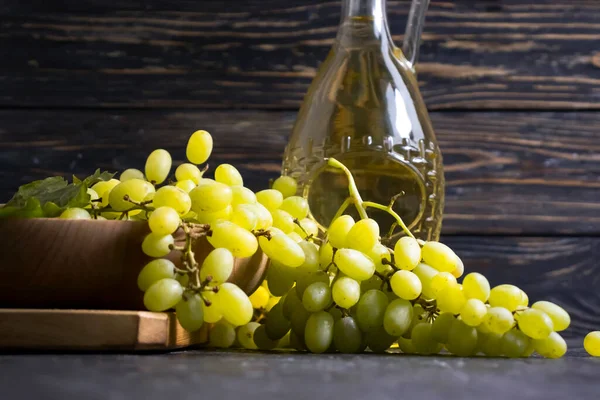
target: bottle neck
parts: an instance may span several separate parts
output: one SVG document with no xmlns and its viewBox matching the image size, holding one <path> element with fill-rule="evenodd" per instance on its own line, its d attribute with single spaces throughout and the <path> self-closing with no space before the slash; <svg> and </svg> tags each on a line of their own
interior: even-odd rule
<svg viewBox="0 0 600 400">
<path fill-rule="evenodd" d="M 386 0 L 342 0 L 342 13 L 340 27 L 338 34 L 338 39 L 354 39 L 370 37 L 370 38 L 384 41 L 391 44 L 391 37 L 388 26 L 386 8 Z"/>
</svg>

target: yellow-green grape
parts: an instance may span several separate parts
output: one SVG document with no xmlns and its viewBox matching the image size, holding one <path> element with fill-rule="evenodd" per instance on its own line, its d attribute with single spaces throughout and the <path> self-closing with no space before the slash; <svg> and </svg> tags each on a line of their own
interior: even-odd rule
<svg viewBox="0 0 600 400">
<path fill-rule="evenodd" d="M 460 284 L 457 284 L 446 287 L 437 297 L 437 304 L 439 309 L 444 312 L 449 312 L 456 315 L 460 313 L 465 304 L 467 300 L 464 295 L 462 287 Z"/>
<path fill-rule="evenodd" d="M 378 242 L 371 250 L 367 255 L 370 257 L 375 264 L 376 271 L 380 273 L 386 273 L 392 270 L 391 266 L 383 263 L 383 260 L 386 260 L 387 262 L 391 262 L 391 255 L 389 249 L 385 246 Z"/>
<path fill-rule="evenodd" d="M 319 312 L 311 314 L 306 323 L 304 335 L 305 343 L 308 349 L 313 353 L 319 354 L 325 352 L 331 345 L 333 338 L 334 321 L 332 315 L 325 311 L 319 311 Z"/>
<path fill-rule="evenodd" d="M 600 357 L 600 331 L 592 331 L 585 336 L 584 341 L 584 347 L 588 354 L 594 357 Z"/>
<path fill-rule="evenodd" d="M 441 313 L 434 321 L 432 325 L 432 329 L 431 334 L 432 338 L 438 342 L 443 344 L 447 343 L 449 330 L 456 319 L 453 314 L 449 313 Z"/>
<path fill-rule="evenodd" d="M 448 339 L 446 345 L 447 350 L 453 354 L 463 357 L 471 356 L 475 354 L 477 350 L 478 334 L 476 329 L 467 325 L 462 320 L 455 320 L 452 325 L 448 333 Z"/>
<path fill-rule="evenodd" d="M 117 185 L 110 191 L 109 198 L 109 204 L 114 210 L 122 212 L 130 210 L 135 206 L 131 201 L 138 203 L 143 202 L 145 197 L 150 193 L 154 192 L 155 190 L 154 186 L 150 183 L 144 180 L 136 179 L 130 179 Z M 130 200 L 126 200 L 126 195 L 127 197 Z"/>
<path fill-rule="evenodd" d="M 153 206 L 156 208 L 165 206 L 170 207 L 176 210 L 181 217 L 190 211 L 192 205 L 191 194 L 186 193 L 184 190 L 174 186 L 164 186 L 156 191 L 153 198 Z"/>
<path fill-rule="evenodd" d="M 178 213 L 173 209 L 169 207 L 160 207 L 153 211 L 148 220 L 150 230 L 154 233 L 158 235 L 169 235 L 173 233 L 178 229 L 181 219 Z"/>
<path fill-rule="evenodd" d="M 439 272 L 435 269 L 428 265 L 423 263 L 419 263 L 416 268 L 414 268 L 412 272 L 416 274 L 419 278 L 422 284 L 422 292 L 425 297 L 430 299 L 437 298 L 431 287 L 432 280 Z"/>
<path fill-rule="evenodd" d="M 288 238 L 289 237 L 297 243 L 299 243 L 303 241 L 304 240 L 300 235 L 295 232 L 292 232 L 287 234 Z"/>
<path fill-rule="evenodd" d="M 193 332 L 199 330 L 204 323 L 203 301 L 198 294 L 188 296 L 184 296 L 181 301 L 179 301 L 175 307 L 177 320 L 184 329 L 189 332 Z"/>
<path fill-rule="evenodd" d="M 164 259 L 155 259 L 146 264 L 138 276 L 137 283 L 139 289 L 145 292 L 151 285 L 160 280 L 166 278 L 175 279 L 175 265 L 170 260 Z"/>
<path fill-rule="evenodd" d="M 487 313 L 487 308 L 485 304 L 480 300 L 475 298 L 471 298 L 466 301 L 460 312 L 460 316 L 462 321 L 466 324 L 470 326 L 475 327 L 479 326 L 483 321 Z"/>
<path fill-rule="evenodd" d="M 285 233 L 289 233 L 293 232 L 295 226 L 294 219 L 289 213 L 280 209 L 278 209 L 271 212 L 273 219 L 273 226 L 279 229 Z"/>
<path fill-rule="evenodd" d="M 373 289 L 364 293 L 360 298 L 356 308 L 356 319 L 362 331 L 367 332 L 371 332 L 376 330 L 382 326 L 384 317 L 389 301 L 386 295 L 380 290 Z"/>
<path fill-rule="evenodd" d="M 301 266 L 305 261 L 306 258 L 302 247 L 292 239 L 280 231 L 271 230 L 271 241 L 262 235 L 259 240 L 261 248 L 266 255 L 273 260 L 277 261 L 286 266 L 294 268 Z"/>
<path fill-rule="evenodd" d="M 362 219 L 354 224 L 348 233 L 346 239 L 345 247 L 351 248 L 362 252 L 368 254 L 379 241 L 379 226 L 377 222 L 371 219 Z"/>
<path fill-rule="evenodd" d="M 209 346 L 216 348 L 227 348 L 231 347 L 234 343 L 236 339 L 236 332 L 234 327 L 230 324 L 224 320 L 220 320 L 213 325 L 210 331 L 209 336 Z"/>
<path fill-rule="evenodd" d="M 552 332 L 546 339 L 533 340 L 533 347 L 537 353 L 544 357 L 553 359 L 560 358 L 566 354 L 567 350 L 567 345 L 564 339 L 556 332 Z"/>
<path fill-rule="evenodd" d="M 498 334 L 489 332 L 485 332 L 480 329 L 484 325 L 480 325 L 477 329 L 478 339 L 478 343 L 477 347 L 480 352 L 489 357 L 498 357 L 502 356 L 502 344 L 503 334 Z M 531 342 L 530 340 L 530 348 L 531 346 Z"/>
<path fill-rule="evenodd" d="M 215 181 L 225 184 L 229 186 L 243 186 L 243 179 L 240 173 L 233 165 L 227 164 L 221 164 L 216 168 L 215 173 Z"/>
<path fill-rule="evenodd" d="M 340 271 L 351 278 L 359 281 L 363 281 L 372 277 L 375 271 L 375 265 L 371 259 L 360 251 L 352 249 L 339 249 L 335 254 L 334 261 Z"/>
<path fill-rule="evenodd" d="M 456 256 L 456 268 L 451 272 L 455 278 L 459 278 L 463 275 L 464 271 L 464 265 L 460 257 Z"/>
<path fill-rule="evenodd" d="M 255 291 L 249 298 L 252 304 L 253 308 L 258 309 L 266 308 L 269 301 L 270 295 L 268 290 L 264 286 L 259 286 Z"/>
<path fill-rule="evenodd" d="M 422 285 L 417 275 L 410 271 L 400 270 L 395 272 L 390 281 L 390 285 L 394 293 L 400 298 L 406 300 L 415 300 L 421 293 L 422 289 Z"/>
<path fill-rule="evenodd" d="M 67 219 L 86 220 L 91 219 L 91 214 L 90 216 L 89 212 L 84 209 L 80 208 L 68 208 L 60 214 L 59 218 L 63 219 Z"/>
<path fill-rule="evenodd" d="M 162 312 L 172 308 L 182 299 L 183 289 L 180 283 L 174 279 L 166 278 L 158 281 L 151 285 L 145 292 L 143 301 L 145 306 L 149 311 L 158 312 Z"/>
<path fill-rule="evenodd" d="M 516 329 L 512 329 L 504 334 L 500 342 L 501 351 L 506 357 L 513 358 L 517 358 L 522 357 L 528 349 L 531 343 L 531 339 L 522 332 Z"/>
<path fill-rule="evenodd" d="M 119 179 L 122 183 L 123 182 L 133 179 L 137 179 L 144 180 L 145 178 L 143 172 L 137 169 L 131 168 L 132 169 L 127 169 L 121 173 Z"/>
<path fill-rule="evenodd" d="M 335 248 L 341 248 L 345 247 L 346 242 L 346 238 L 350 230 L 351 230 L 355 223 L 354 219 L 348 215 L 342 215 L 333 221 L 329 228 L 327 232 L 327 238 L 329 243 Z"/>
<path fill-rule="evenodd" d="M 108 206 L 110 192 L 114 187 L 120 183 L 120 181 L 116 179 L 111 179 L 108 181 L 103 181 L 99 182 L 92 186 L 92 188 L 98 195 L 102 200 L 100 204 L 104 207 Z"/>
<path fill-rule="evenodd" d="M 542 311 L 548 315 L 552 319 L 555 331 L 559 332 L 564 330 L 568 328 L 570 324 L 571 320 L 569 314 L 561 307 L 551 302 L 545 301 L 538 301 L 531 306 L 532 309 L 536 309 Z"/>
<path fill-rule="evenodd" d="M 216 182 L 208 185 L 201 185 L 192 190 L 189 195 L 192 203 L 191 206 L 192 210 L 198 213 L 203 212 L 216 212 L 222 210 L 228 206 L 231 205 L 233 196 L 231 188 L 223 183 Z"/>
<path fill-rule="evenodd" d="M 347 309 L 352 307 L 359 302 L 360 295 L 361 289 L 360 284 L 356 281 L 348 277 L 341 277 L 334 282 L 332 289 L 332 294 L 334 302 L 340 307 Z"/>
<path fill-rule="evenodd" d="M 506 284 L 493 287 L 495 288 L 491 289 L 488 301 L 492 307 L 503 307 L 507 309 L 512 312 L 518 309 L 522 304 L 523 298 L 521 289 L 513 285 Z"/>
<path fill-rule="evenodd" d="M 217 298 L 220 303 L 220 308 L 224 318 L 230 323 L 235 326 L 241 326 L 250 322 L 253 315 L 253 307 L 248 297 L 239 287 L 232 283 L 224 283 L 219 286 L 219 290 L 217 294 Z"/>
<path fill-rule="evenodd" d="M 366 343 L 355 319 L 351 316 L 347 316 L 336 320 L 334 327 L 333 344 L 337 351 L 348 354 L 361 352 L 366 347 Z"/>
<path fill-rule="evenodd" d="M 390 335 L 396 337 L 402 336 L 411 326 L 413 318 L 413 307 L 409 301 L 402 299 L 397 299 L 388 304 L 383 319 L 383 325 L 386 332 Z"/>
<path fill-rule="evenodd" d="M 268 209 L 259 203 L 255 203 L 256 210 L 256 214 L 258 219 L 257 224 L 255 230 L 266 230 L 272 227 L 273 221 L 272 216 Z"/>
<path fill-rule="evenodd" d="M 212 152 L 213 148 L 213 141 L 212 137 L 208 131 L 200 130 L 193 133 L 190 138 L 187 145 L 186 150 L 186 154 L 187 158 L 191 163 L 196 164 L 202 164 L 206 162 L 210 156 Z"/>
<path fill-rule="evenodd" d="M 307 217 L 309 209 L 307 200 L 302 197 L 298 196 L 291 196 L 284 199 L 280 207 L 282 210 L 286 211 L 294 218 L 300 220 Z"/>
<path fill-rule="evenodd" d="M 204 321 L 208 323 L 215 323 L 221 320 L 223 316 L 220 305 L 219 300 L 216 293 L 210 291 L 202 292 L 202 297 L 206 300 L 203 304 Z"/>
<path fill-rule="evenodd" d="M 203 178 L 205 177 L 201 178 L 197 185 L 198 186 L 206 185 L 215 183 L 216 181 L 214 179 L 208 178 Z"/>
<path fill-rule="evenodd" d="M 296 243 L 300 246 L 304 253 L 305 259 L 300 267 L 304 268 L 307 270 L 317 270 L 319 267 L 319 250 L 314 243 L 305 241 L 306 240 L 302 240 Z"/>
<path fill-rule="evenodd" d="M 401 237 L 396 243 L 394 249 L 394 259 L 397 267 L 404 270 L 414 270 L 420 262 L 422 257 L 422 250 L 418 243 L 415 239 L 408 237 Z"/>
<path fill-rule="evenodd" d="M 298 233 L 304 240 L 309 236 L 318 237 L 319 231 L 317 223 L 311 219 L 305 218 L 299 221 L 299 225 L 295 224 L 294 228 L 294 232 Z"/>
<path fill-rule="evenodd" d="M 425 243 L 422 249 L 422 257 L 424 262 L 441 272 L 448 272 L 452 273 L 456 268 L 457 262 L 457 255 L 446 245 L 439 242 L 430 241 Z"/>
<path fill-rule="evenodd" d="M 250 204 L 240 204 L 234 207 L 229 219 L 230 221 L 243 228 L 249 231 L 254 230 L 257 224 L 258 220 L 257 213 L 257 209 L 254 205 Z"/>
<path fill-rule="evenodd" d="M 276 210 L 281 206 L 283 202 L 283 198 L 282 194 L 278 191 L 271 189 L 266 189 L 268 190 L 263 190 L 256 193 L 257 201 L 270 211 Z"/>
<path fill-rule="evenodd" d="M 196 214 L 196 219 L 199 223 L 204 224 L 213 224 L 218 221 L 230 221 L 232 214 L 232 206 L 228 206 L 221 210 L 214 212 L 200 212 Z"/>
<path fill-rule="evenodd" d="M 279 191 L 283 196 L 285 198 L 296 195 L 297 189 L 297 183 L 295 179 L 291 177 L 287 176 L 282 176 L 278 178 L 273 182 L 272 189 Z"/>
<path fill-rule="evenodd" d="M 271 310 L 274 306 L 278 304 L 281 298 L 282 297 L 271 297 L 269 300 L 265 309 L 267 312 Z"/>
<path fill-rule="evenodd" d="M 148 180 L 149 181 L 155 184 L 160 184 L 164 182 L 168 176 L 170 172 L 172 164 L 172 158 L 168 151 L 161 149 L 156 149 L 147 158 L 145 166 L 145 175 Z"/>
<path fill-rule="evenodd" d="M 203 173 L 195 164 L 185 163 L 178 166 L 175 172 L 175 176 L 177 181 L 182 182 L 180 181 L 190 180 L 196 185 L 199 183 L 203 176 Z"/>
<path fill-rule="evenodd" d="M 429 355 L 438 353 L 442 350 L 442 345 L 435 340 L 432 336 L 432 323 L 422 322 L 417 324 L 412 328 L 411 337 L 411 341 L 415 351 L 419 354 Z"/>
<path fill-rule="evenodd" d="M 145 254 L 151 257 L 158 258 L 163 257 L 169 254 L 171 250 L 170 246 L 174 244 L 174 239 L 172 235 L 162 235 L 154 233 L 149 233 L 144 239 L 142 243 L 142 249 Z"/>
<path fill-rule="evenodd" d="M 243 186 L 239 185 L 231 186 L 232 194 L 232 207 L 240 204 L 256 204 L 256 195 L 249 189 Z"/>
<path fill-rule="evenodd" d="M 225 248 L 232 252 L 234 257 L 244 258 L 249 257 L 255 254 L 258 248 L 258 243 L 256 237 L 250 232 L 228 221 L 218 221 L 211 227 L 212 234 L 206 238 L 212 246 L 216 248 Z"/>
<path fill-rule="evenodd" d="M 90 188 L 88 188 L 87 191 L 87 193 L 90 197 L 90 204 L 85 207 L 86 208 L 96 208 L 97 205 L 96 202 L 99 198 L 99 197 L 98 193 L 94 190 Z"/>
<path fill-rule="evenodd" d="M 489 299 L 490 293 L 490 285 L 487 279 L 482 274 L 476 273 L 471 273 L 466 275 L 462 283 L 464 291 L 465 296 L 470 299 L 472 298 L 480 300 L 485 303 Z"/>
<path fill-rule="evenodd" d="M 417 351 L 411 339 L 407 339 L 403 337 L 399 337 L 397 341 L 398 347 L 404 354 L 417 354 Z"/>
<path fill-rule="evenodd" d="M 178 181 L 175 185 L 177 188 L 181 189 L 187 193 L 191 192 L 197 185 L 191 180 L 180 180 L 182 181 Z"/>
<path fill-rule="evenodd" d="M 331 289 L 328 283 L 318 282 L 314 282 L 307 287 L 304 291 L 302 298 L 302 303 L 306 311 L 313 313 L 323 310 L 331 304 L 332 300 L 332 294 Z"/>
<path fill-rule="evenodd" d="M 216 248 L 210 252 L 203 262 L 200 271 L 200 278 L 203 282 L 210 276 L 212 279 L 210 284 L 219 284 L 227 281 L 232 273 L 234 266 L 234 256 L 227 248 Z"/>
<path fill-rule="evenodd" d="M 482 323 L 490 332 L 498 334 L 503 334 L 511 329 L 515 325 L 515 321 L 513 315 L 510 311 L 503 307 L 489 307 Z"/>
<path fill-rule="evenodd" d="M 457 281 L 455 277 L 450 273 L 448 272 L 439 272 L 431 279 L 431 283 L 430 285 L 432 293 L 436 298 L 443 290 L 449 286 L 456 285 Z"/>
<path fill-rule="evenodd" d="M 256 330 L 260 327 L 260 324 L 256 322 L 251 322 L 239 327 L 237 331 L 237 339 L 239 343 L 242 347 L 247 349 L 254 350 L 258 349 L 254 341 L 254 334 Z"/>
<path fill-rule="evenodd" d="M 546 339 L 554 330 L 552 319 L 547 314 L 540 310 L 536 309 L 528 309 L 517 313 L 517 323 L 520 330 L 528 336 L 534 339 Z"/>
</svg>

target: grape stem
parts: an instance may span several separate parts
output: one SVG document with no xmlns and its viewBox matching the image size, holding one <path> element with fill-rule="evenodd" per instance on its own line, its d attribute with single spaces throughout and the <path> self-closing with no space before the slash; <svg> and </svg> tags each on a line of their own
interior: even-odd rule
<svg viewBox="0 0 600 400">
<path fill-rule="evenodd" d="M 356 183 L 352 174 L 348 168 L 340 162 L 334 158 L 329 158 L 327 162 L 329 166 L 340 169 L 345 173 L 349 182 L 348 186 L 350 195 L 351 202 L 354 204 L 362 220 L 363 219 L 367 219 L 368 217 L 365 209 L 363 205 L 363 201 L 357 188 Z"/>
<path fill-rule="evenodd" d="M 405 224 L 401 217 L 393 210 L 391 206 L 384 206 L 378 203 L 370 202 L 363 202 L 363 206 L 367 208 L 369 207 L 378 209 L 386 212 L 396 219 L 397 224 L 399 225 L 408 236 L 414 239 L 415 238 L 408 228 Z"/>
</svg>

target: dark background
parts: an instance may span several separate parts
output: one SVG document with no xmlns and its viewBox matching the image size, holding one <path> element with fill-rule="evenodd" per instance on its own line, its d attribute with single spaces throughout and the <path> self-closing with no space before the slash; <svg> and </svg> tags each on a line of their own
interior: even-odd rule
<svg viewBox="0 0 600 400">
<path fill-rule="evenodd" d="M 227 1 L 178 0 L 114 1 L 81 0 L 49 1 L 0 0 L 0 202 L 8 199 L 20 184 L 51 175 L 90 174 L 96 167 L 111 170 L 142 166 L 149 151 L 163 146 L 181 163 L 186 139 L 195 129 L 208 129 L 216 138 L 216 148 L 212 163 L 229 162 L 240 168 L 250 188 L 259 189 L 279 173 L 281 156 L 302 98 L 318 67 L 332 45 L 339 20 L 340 1 L 295 0 Z M 486 0 L 433 1 L 427 20 L 418 71 L 421 88 L 431 114 L 445 159 L 447 183 L 444 240 L 464 258 L 467 269 L 488 273 L 493 283 L 518 283 L 536 300 L 542 297 L 564 304 L 574 316 L 572 336 L 600 326 L 599 264 L 600 248 L 600 106 L 600 1 L 566 0 Z M 389 0 L 388 9 L 391 28 L 399 44 L 410 2 Z"/>
</svg>

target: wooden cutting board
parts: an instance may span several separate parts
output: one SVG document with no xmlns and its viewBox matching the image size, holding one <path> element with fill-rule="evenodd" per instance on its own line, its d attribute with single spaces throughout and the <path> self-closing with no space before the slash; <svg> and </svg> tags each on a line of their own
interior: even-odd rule
<svg viewBox="0 0 600 400">
<path fill-rule="evenodd" d="M 101 351 L 118 350 L 122 351 L 171 350 L 207 343 L 209 326 L 206 325 L 198 331 L 190 334 L 183 329 L 177 321 L 174 313 L 158 313 L 137 311 L 70 310 L 15 309 L 0 309 L 0 350 L 46 350 Z"/>
</svg>

